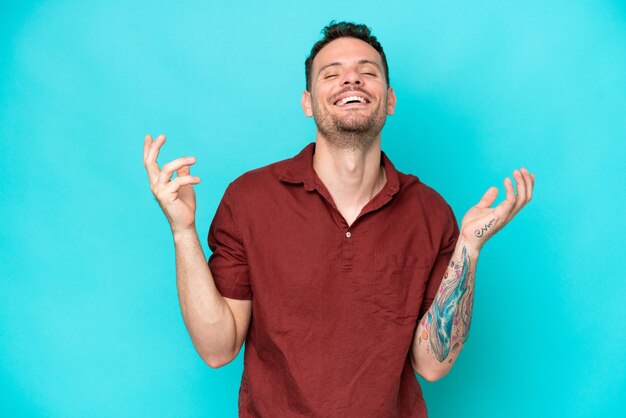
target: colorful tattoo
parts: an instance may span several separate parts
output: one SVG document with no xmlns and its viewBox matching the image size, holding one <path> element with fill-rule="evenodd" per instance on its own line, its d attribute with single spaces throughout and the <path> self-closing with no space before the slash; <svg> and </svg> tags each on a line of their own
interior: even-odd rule
<svg viewBox="0 0 626 418">
<path fill-rule="evenodd" d="M 451 344 L 453 346 L 452 351 L 456 352 L 459 348 L 458 341 L 465 342 L 468 335 L 471 318 L 473 299 L 473 283 L 470 279 L 471 275 L 466 247 L 462 248 L 461 261 L 456 263 L 452 260 L 445 274 L 436 297 L 422 324 L 427 331 L 433 352 L 438 360 L 442 362 L 449 356 Z"/>
</svg>

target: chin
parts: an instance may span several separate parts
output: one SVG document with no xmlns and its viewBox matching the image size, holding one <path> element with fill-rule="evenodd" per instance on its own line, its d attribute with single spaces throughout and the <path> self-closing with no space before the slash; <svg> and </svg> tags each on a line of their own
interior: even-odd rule
<svg viewBox="0 0 626 418">
<path fill-rule="evenodd" d="M 379 132 L 384 125 L 385 120 L 380 121 L 373 116 L 369 118 L 361 118 L 349 120 L 341 120 L 337 121 L 336 126 L 338 131 L 344 131 L 346 132 L 370 134 L 374 131 Z"/>
<path fill-rule="evenodd" d="M 358 131 L 366 131 L 371 128 L 372 122 L 373 117 L 354 117 L 350 118 L 344 118 L 336 120 L 336 125 L 339 130 Z"/>
</svg>

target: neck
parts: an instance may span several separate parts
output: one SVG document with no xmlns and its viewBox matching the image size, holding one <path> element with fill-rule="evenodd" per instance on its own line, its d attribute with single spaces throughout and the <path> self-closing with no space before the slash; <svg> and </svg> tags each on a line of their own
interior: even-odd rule
<svg viewBox="0 0 626 418">
<path fill-rule="evenodd" d="M 327 140 L 318 132 L 315 151 L 313 158 L 313 168 L 328 190 L 337 206 L 350 213 L 357 212 L 352 217 L 356 217 L 364 205 L 372 199 L 383 187 L 386 181 L 385 173 L 380 164 L 381 153 L 380 136 L 375 139 L 367 149 L 357 148 L 340 148 Z"/>
</svg>

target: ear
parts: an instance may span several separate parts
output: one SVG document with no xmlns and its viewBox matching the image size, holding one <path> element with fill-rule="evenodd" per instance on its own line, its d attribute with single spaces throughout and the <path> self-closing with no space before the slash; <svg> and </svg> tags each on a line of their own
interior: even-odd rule
<svg viewBox="0 0 626 418">
<path fill-rule="evenodd" d="M 387 109 L 387 114 L 389 115 L 393 115 L 395 111 L 396 100 L 395 93 L 392 87 L 388 87 Z"/>
<path fill-rule="evenodd" d="M 310 92 L 307 90 L 305 90 L 302 95 L 302 99 L 301 103 L 304 114 L 309 118 L 313 116 L 312 108 L 312 104 L 311 102 L 312 100 Z"/>
</svg>

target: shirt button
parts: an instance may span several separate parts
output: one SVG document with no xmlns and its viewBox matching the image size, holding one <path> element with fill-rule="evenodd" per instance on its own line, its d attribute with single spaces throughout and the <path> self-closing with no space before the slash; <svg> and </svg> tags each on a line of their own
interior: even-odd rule
<svg viewBox="0 0 626 418">
<path fill-rule="evenodd" d="M 349 238 L 351 237 L 351 233 L 349 232 L 350 231 L 346 232 L 346 237 Z"/>
</svg>

